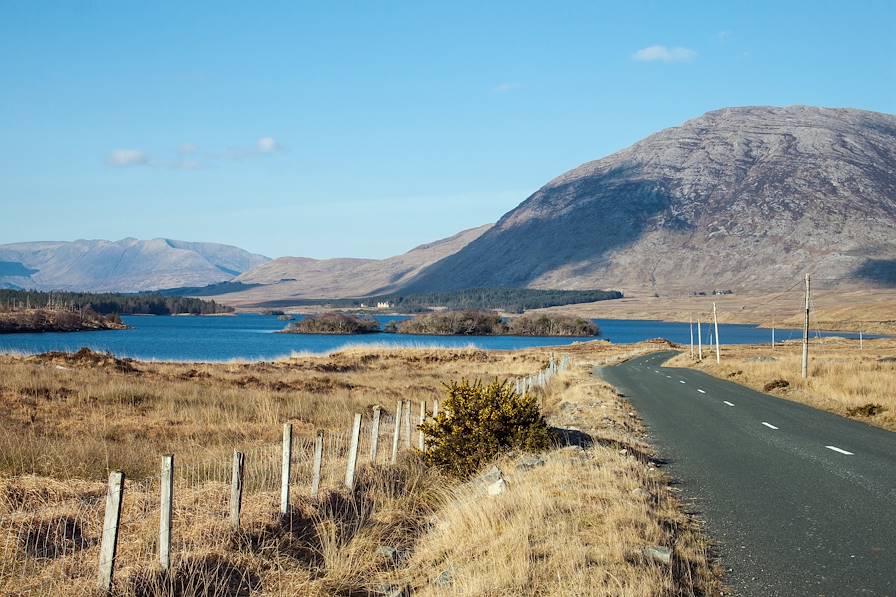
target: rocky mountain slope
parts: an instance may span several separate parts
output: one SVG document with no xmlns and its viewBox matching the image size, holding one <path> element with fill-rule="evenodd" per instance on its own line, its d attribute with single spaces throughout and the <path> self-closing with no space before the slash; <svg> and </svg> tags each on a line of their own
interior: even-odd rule
<svg viewBox="0 0 896 597">
<path fill-rule="evenodd" d="M 447 238 L 419 246 L 401 255 L 381 260 L 361 259 L 332 259 L 320 260 L 298 257 L 283 257 L 263 264 L 235 278 L 234 282 L 265 285 L 240 292 L 213 297 L 231 305 L 245 305 L 274 300 L 286 300 L 292 298 L 321 298 L 356 297 L 374 294 L 383 294 L 396 291 L 415 277 L 426 267 L 460 250 L 487 231 L 492 225 L 486 225 L 466 230 Z"/>
<path fill-rule="evenodd" d="M 795 106 L 731 108 L 715 111 L 653 135 L 614 155 L 581 165 L 549 182 L 469 245 L 424 270 L 403 289 L 410 292 L 484 286 L 525 286 L 549 288 L 614 288 L 654 292 L 682 292 L 711 289 L 770 290 L 792 285 L 808 271 L 832 284 L 867 285 L 896 283 L 896 116 L 857 110 Z"/>
<path fill-rule="evenodd" d="M 117 241 L 95 240 L 79 240 L 72 242 L 34 242 L 0 245 L 0 284 L 4 287 L 46 290 L 108 291 L 133 292 L 185 286 L 200 286 L 229 280 L 254 267 L 269 261 L 267 257 L 250 253 L 236 247 L 212 243 L 195 243 L 166 239 L 140 240 L 129 238 Z"/>
</svg>

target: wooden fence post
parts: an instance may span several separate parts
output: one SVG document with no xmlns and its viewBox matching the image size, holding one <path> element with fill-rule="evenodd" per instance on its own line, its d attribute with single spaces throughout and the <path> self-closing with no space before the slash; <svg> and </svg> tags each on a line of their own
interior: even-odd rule
<svg viewBox="0 0 896 597">
<path fill-rule="evenodd" d="M 374 406 L 371 427 L 370 463 L 375 463 L 376 461 L 378 448 L 379 432 L 381 410 L 380 406 Z"/>
<path fill-rule="evenodd" d="M 426 415 L 426 402 L 421 400 L 420 404 L 419 425 L 423 425 L 425 423 Z M 423 431 L 418 427 L 418 447 L 420 451 L 425 451 L 425 439 Z"/>
<path fill-rule="evenodd" d="M 315 499 L 318 495 L 320 486 L 323 450 L 323 431 L 318 431 L 315 439 L 314 450 L 314 455 L 312 475 L 311 493 L 311 497 Z"/>
<path fill-rule="evenodd" d="M 236 450 L 233 455 L 231 488 L 230 509 L 230 516 L 231 524 L 234 529 L 239 529 L 240 524 L 241 506 L 243 490 L 244 460 L 244 454 Z"/>
<path fill-rule="evenodd" d="M 408 400 L 405 405 L 404 421 L 405 433 L 405 446 L 409 451 L 412 445 L 411 432 L 412 402 Z"/>
<path fill-rule="evenodd" d="M 362 415 L 359 413 L 355 414 L 352 431 L 350 448 L 347 461 L 345 480 L 345 484 L 348 489 L 353 489 L 360 441 L 360 435 Z"/>
<path fill-rule="evenodd" d="M 439 410 L 439 403 L 438 399 L 433 401 L 433 406 L 432 417 L 435 418 L 438 416 Z"/>
<path fill-rule="evenodd" d="M 172 519 L 173 495 L 174 455 L 165 455 L 163 459 L 161 473 L 160 519 L 159 550 L 159 558 L 161 569 L 167 572 L 170 568 L 171 535 Z"/>
<path fill-rule="evenodd" d="M 282 434 L 282 451 L 281 474 L 281 488 L 280 511 L 281 515 L 288 515 L 289 507 L 290 481 L 291 474 L 292 452 L 292 425 L 284 422 Z"/>
<path fill-rule="evenodd" d="M 109 474 L 107 495 L 99 560 L 99 571 L 98 584 L 100 589 L 106 593 L 111 593 L 118 537 L 125 477 L 122 471 L 114 471 Z"/>
<path fill-rule="evenodd" d="M 397 459 L 400 442 L 400 435 L 403 407 L 403 403 L 400 399 L 397 403 L 395 411 L 394 430 L 392 446 L 391 462 L 393 465 L 397 463 Z"/>
</svg>

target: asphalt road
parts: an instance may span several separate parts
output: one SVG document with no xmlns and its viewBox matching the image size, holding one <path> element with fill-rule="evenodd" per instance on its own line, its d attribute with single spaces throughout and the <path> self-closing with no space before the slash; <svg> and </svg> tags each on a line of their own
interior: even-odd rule
<svg viewBox="0 0 896 597">
<path fill-rule="evenodd" d="M 628 398 L 648 426 L 654 444 L 668 462 L 673 478 L 680 480 L 684 497 L 690 499 L 719 547 L 721 562 L 728 572 L 727 583 L 741 596 L 830 596 L 873 595 L 896 596 L 896 434 L 758 392 L 692 370 L 660 367 L 674 352 L 664 352 L 634 359 L 618 366 L 595 371 Z"/>
</svg>

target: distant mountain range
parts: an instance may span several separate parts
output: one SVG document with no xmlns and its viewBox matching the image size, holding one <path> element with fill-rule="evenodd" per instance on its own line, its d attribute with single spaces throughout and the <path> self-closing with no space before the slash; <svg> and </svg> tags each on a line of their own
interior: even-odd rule
<svg viewBox="0 0 896 597">
<path fill-rule="evenodd" d="M 141 240 L 127 238 L 119 241 L 95 240 L 79 240 L 71 242 L 32 242 L 0 245 L 0 287 L 45 290 L 67 290 L 108 292 L 135 292 L 185 286 L 202 286 L 231 280 L 244 272 L 269 261 L 268 257 L 250 253 L 236 247 L 221 244 L 188 242 L 166 239 Z"/>
<path fill-rule="evenodd" d="M 552 180 L 493 225 L 480 226 L 388 259 L 312 259 L 288 256 L 273 260 L 231 246 L 160 239 L 0 245 L 0 285 L 45 289 L 134 291 L 226 283 L 202 293 L 234 305 L 251 305 L 273 300 L 355 297 L 396 292 L 413 293 L 480 287 L 525 287 L 559 289 L 617 289 L 641 292 L 678 293 L 709 289 L 772 290 L 798 282 L 805 271 L 813 272 L 832 284 L 856 287 L 879 285 L 896 286 L 896 116 L 857 110 L 795 106 L 731 108 L 715 111 L 653 135 L 616 154 L 580 166 Z"/>
</svg>

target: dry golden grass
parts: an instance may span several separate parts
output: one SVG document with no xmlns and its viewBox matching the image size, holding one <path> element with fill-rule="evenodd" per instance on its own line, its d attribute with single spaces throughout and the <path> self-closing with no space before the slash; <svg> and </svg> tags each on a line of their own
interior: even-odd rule
<svg viewBox="0 0 896 597">
<path fill-rule="evenodd" d="M 544 465 L 520 469 L 508 458 L 498 463 L 508 484 L 507 492 L 495 497 L 484 497 L 483 487 L 474 481 L 458 487 L 434 516 L 434 524 L 415 549 L 410 568 L 419 595 L 465 595 L 645 596 L 674 595 L 713 595 L 721 591 L 718 576 L 710 564 L 709 547 L 670 490 L 666 476 L 652 465 L 649 447 L 641 441 L 642 426 L 612 388 L 591 378 L 591 361 L 558 379 L 559 388 L 547 397 L 547 409 L 554 413 L 552 419 L 567 428 L 575 427 L 592 438 L 594 447 L 584 450 L 559 449 L 546 454 Z M 664 546 L 673 548 L 673 566 L 660 565 L 646 556 L 645 549 Z"/>
<path fill-rule="evenodd" d="M 509 352 L 359 349 L 324 357 L 298 358 L 275 363 L 202 365 L 122 362 L 98 357 L 0 358 L 0 427 L 3 437 L 0 483 L 0 593 L 16 595 L 94 595 L 107 470 L 122 467 L 127 473 L 115 586 L 121 595 L 375 595 L 404 590 L 413 594 L 508 595 L 709 595 L 719 592 L 718 572 L 710 565 L 705 541 L 676 500 L 663 474 L 654 468 L 636 416 L 611 388 L 590 378 L 590 367 L 656 349 L 654 344 L 622 349 L 598 342 L 554 350 L 571 356 L 577 368 L 556 378 L 541 400 L 552 424 L 592 437 L 595 446 L 582 452 L 555 450 L 544 455 L 545 465 L 518 471 L 509 457 L 501 462 L 510 486 L 506 494 L 488 499 L 474 483 L 461 483 L 425 466 L 410 452 L 397 465 L 363 464 L 354 491 L 340 489 L 338 461 L 320 498 L 308 498 L 301 466 L 288 517 L 278 516 L 278 456 L 281 422 L 291 420 L 298 440 L 316 429 L 345 434 L 353 412 L 365 412 L 378 403 L 390 413 L 397 399 L 432 400 L 440 395 L 442 382 L 463 377 L 512 377 L 532 374 L 548 362 L 548 350 Z M 176 476 L 172 574 L 161 575 L 156 562 L 159 506 L 157 474 L 161 453 L 176 453 L 176 468 L 197 473 Z M 232 449 L 248 449 L 247 470 L 263 460 L 273 466 L 247 486 L 240 532 L 229 528 L 227 474 Z M 656 545 L 675 549 L 671 567 L 651 562 L 643 550 Z M 433 584 L 446 568 L 452 570 L 446 588 Z M 383 547 L 396 549 L 392 558 Z"/>
<path fill-rule="evenodd" d="M 281 423 L 291 421 L 297 437 L 310 437 L 316 429 L 347 433 L 355 412 L 369 413 L 377 403 L 390 415 L 397 400 L 431 401 L 441 395 L 443 381 L 462 377 L 481 378 L 523 376 L 546 365 L 548 353 L 379 349 L 353 349 L 327 357 L 311 357 L 264 363 L 205 364 L 137 363 L 122 362 L 92 354 L 81 357 L 0 357 L 0 472 L 41 474 L 58 478 L 104 479 L 110 469 L 122 469 L 133 479 L 157 474 L 160 454 L 176 453 L 181 462 L 200 463 L 212 461 L 226 463 L 231 451 L 279 443 Z"/>
<path fill-rule="evenodd" d="M 767 345 L 757 346 L 722 346 L 721 351 L 721 363 L 716 365 L 714 353 L 707 356 L 702 363 L 695 362 L 685 353 L 671 360 L 668 365 L 698 368 L 710 374 L 788 399 L 891 430 L 896 432 L 896 341 L 890 340 L 865 341 L 863 350 L 859 349 L 859 341 L 839 339 L 813 339 L 810 344 L 810 359 L 809 380 L 803 380 L 801 376 L 801 345 L 798 341 L 781 344 L 774 349 Z M 782 379 L 787 386 L 772 389 L 769 384 Z"/>
</svg>

